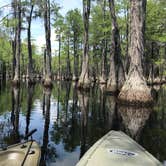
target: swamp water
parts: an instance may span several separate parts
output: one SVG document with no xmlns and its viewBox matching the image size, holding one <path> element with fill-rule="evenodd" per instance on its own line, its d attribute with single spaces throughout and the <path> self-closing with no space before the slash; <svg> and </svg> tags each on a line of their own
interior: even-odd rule
<svg viewBox="0 0 166 166">
<path fill-rule="evenodd" d="M 1 82 L 0 87 L 0 147 L 6 146 L 20 142 L 24 135 L 33 129 L 37 128 L 37 132 L 33 134 L 33 138 L 40 144 L 42 152 L 41 165 L 55 166 L 53 165 L 62 166 L 74 166 L 82 156 L 95 142 L 109 131 L 112 130 L 120 130 L 126 133 L 145 148 L 158 159 L 163 163 L 166 158 L 166 86 L 158 87 L 153 89 L 156 97 L 156 101 L 153 107 L 149 108 L 138 108 L 120 106 L 117 102 L 117 99 L 104 93 L 100 88 L 96 87 L 92 89 L 89 93 L 82 93 L 76 90 L 76 89 L 71 83 L 55 83 L 52 90 L 46 90 L 39 84 L 32 86 L 23 85 L 19 88 L 12 88 L 9 83 L 5 84 Z"/>
</svg>

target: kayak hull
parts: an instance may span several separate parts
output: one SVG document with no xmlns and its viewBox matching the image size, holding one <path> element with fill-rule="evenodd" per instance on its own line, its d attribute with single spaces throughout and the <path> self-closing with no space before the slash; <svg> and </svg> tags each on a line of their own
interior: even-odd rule
<svg viewBox="0 0 166 166">
<path fill-rule="evenodd" d="M 41 152 L 40 147 L 37 142 L 33 141 L 26 141 L 28 142 L 16 144 L 8 147 L 8 148 L 4 150 L 0 150 L 0 166 L 21 166 L 24 162 L 24 166 L 38 166 L 40 161 Z"/>
<path fill-rule="evenodd" d="M 103 137 L 92 146 L 85 154 L 77 164 L 76 166 L 161 166 L 162 164 L 141 146 L 128 136 L 122 132 L 118 131 L 111 131 Z"/>
</svg>

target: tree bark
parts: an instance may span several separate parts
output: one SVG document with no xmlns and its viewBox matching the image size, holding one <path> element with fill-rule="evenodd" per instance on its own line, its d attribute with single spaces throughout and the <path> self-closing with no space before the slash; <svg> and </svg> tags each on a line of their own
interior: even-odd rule
<svg viewBox="0 0 166 166">
<path fill-rule="evenodd" d="M 107 57 L 106 59 L 107 51 L 106 53 L 107 45 L 106 34 L 104 31 L 103 36 L 104 34 L 104 38 L 102 42 L 102 48 L 103 46 L 102 51 L 102 60 L 101 64 L 102 62 L 101 69 L 101 76 L 99 82 L 100 80 L 100 84 L 106 84 L 107 80 L 106 75 L 106 61 Z M 104 0 L 103 9 L 103 30 L 105 27 L 105 23 L 106 17 L 105 19 L 106 15 L 106 0 Z"/>
<path fill-rule="evenodd" d="M 70 38 L 68 33 L 67 38 L 68 38 L 67 41 L 68 48 L 67 49 L 67 60 L 66 58 L 67 67 L 66 78 L 64 79 L 69 80 L 71 80 L 71 71 L 70 58 Z"/>
<path fill-rule="evenodd" d="M 83 12 L 84 28 L 84 41 L 83 54 L 83 58 L 81 74 L 79 79 L 78 86 L 80 88 L 85 89 L 89 89 L 90 87 L 89 72 L 88 74 L 89 70 L 89 52 L 88 54 L 89 50 L 89 24 L 90 8 L 90 0 L 83 0 Z"/>
<path fill-rule="evenodd" d="M 58 59 L 58 74 L 57 79 L 60 80 L 61 80 L 61 66 L 60 68 L 61 62 L 61 58 L 60 60 L 61 52 L 61 35 L 59 34 L 58 38 L 59 36 L 59 46 Z"/>
<path fill-rule="evenodd" d="M 13 55 L 12 64 L 12 79 L 14 79 L 15 72 L 13 71 L 15 71 L 16 61 L 16 56 L 15 58 L 16 54 L 16 27 L 13 27 L 14 39 L 12 42 L 12 51 Z M 13 18 L 16 19 L 17 15 L 16 17 L 17 9 L 17 3 L 16 2 L 18 1 L 14 0 L 12 2 L 13 14 Z"/>
<path fill-rule="evenodd" d="M 124 82 L 125 78 L 123 66 L 121 59 L 121 52 L 120 39 L 119 30 L 115 13 L 114 0 L 109 0 L 109 4 L 111 17 L 112 21 L 112 46 L 111 51 L 110 68 L 109 79 L 107 85 L 107 91 L 111 92 L 115 92 L 121 89 L 122 86 Z"/>
<path fill-rule="evenodd" d="M 20 81 L 20 62 L 21 46 L 21 0 L 16 1 L 18 0 L 15 1 L 16 7 L 16 17 L 18 21 L 18 23 L 16 27 L 16 33 L 15 31 L 16 35 L 15 33 L 16 37 L 16 45 L 15 50 L 16 48 L 15 52 L 16 64 L 14 74 L 13 84 L 16 85 L 18 85 Z"/>
<path fill-rule="evenodd" d="M 150 89 L 149 88 L 146 83 L 146 81 L 143 75 L 142 62 L 142 58 L 144 54 L 144 38 L 143 34 L 144 18 L 145 9 L 143 6 L 144 2 L 143 1 L 145 0 L 131 0 L 131 35 L 130 54 L 131 62 L 128 77 L 124 85 L 123 86 L 121 91 L 119 95 L 119 99 L 123 102 L 127 101 L 131 104 L 148 104 L 152 102 L 152 98 Z"/>
<path fill-rule="evenodd" d="M 32 83 L 34 81 L 33 78 L 33 66 L 32 53 L 31 38 L 31 27 L 32 15 L 34 6 L 35 5 L 31 4 L 31 6 L 30 14 L 28 18 L 28 28 L 27 32 L 28 40 L 28 61 L 29 59 L 28 64 L 28 69 L 27 78 L 29 83 Z M 31 1 L 32 4 L 32 1 L 32 0 Z"/>
<path fill-rule="evenodd" d="M 129 6 L 127 2 L 126 13 L 126 43 L 125 58 L 125 70 L 126 74 L 128 74 L 130 62 L 129 51 L 128 47 L 129 49 L 129 41 L 130 43 L 129 36 L 129 23 L 130 25 L 129 21 L 130 23 L 129 14 Z"/>
<path fill-rule="evenodd" d="M 45 79 L 46 75 L 46 49 L 44 49 L 44 52 L 43 57 L 44 55 L 43 60 L 43 76 Z"/>
<path fill-rule="evenodd" d="M 51 65 L 51 39 L 50 41 L 51 34 L 50 19 L 50 0 L 45 0 L 44 9 L 44 23 L 45 31 L 46 47 L 46 54 L 47 54 L 46 58 L 47 56 L 46 61 L 46 75 L 44 79 L 44 86 L 47 87 L 51 87 L 52 85 L 52 80 Z"/>
<path fill-rule="evenodd" d="M 73 81 L 78 81 L 78 71 L 79 65 L 78 54 L 77 50 L 78 52 L 77 41 L 78 43 L 76 32 L 74 32 L 74 38 L 73 42 L 74 52 L 74 70 L 73 77 Z"/>
</svg>

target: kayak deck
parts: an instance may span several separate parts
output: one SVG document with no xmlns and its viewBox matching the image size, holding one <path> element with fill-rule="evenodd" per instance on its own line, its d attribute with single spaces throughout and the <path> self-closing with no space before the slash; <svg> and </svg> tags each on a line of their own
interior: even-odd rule
<svg viewBox="0 0 166 166">
<path fill-rule="evenodd" d="M 0 151 L 0 166 L 22 166 L 20 165 L 29 166 L 35 166 L 39 165 L 40 157 L 41 153 L 39 145 L 34 141 L 28 141 L 28 142 L 16 144 L 8 147 L 7 149 L 3 150 Z"/>
<path fill-rule="evenodd" d="M 142 147 L 132 139 L 128 136 L 122 132 L 118 131 L 111 131 L 103 137 L 92 146 L 85 154 L 77 164 L 76 166 L 161 166 L 162 164 L 149 153 Z"/>
</svg>

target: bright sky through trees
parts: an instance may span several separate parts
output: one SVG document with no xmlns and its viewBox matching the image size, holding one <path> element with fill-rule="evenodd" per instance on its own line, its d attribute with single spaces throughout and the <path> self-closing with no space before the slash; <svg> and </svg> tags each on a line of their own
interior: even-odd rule
<svg viewBox="0 0 166 166">
<path fill-rule="evenodd" d="M 45 37 L 43 21 L 40 20 L 40 19 L 36 19 L 32 21 L 32 37 L 33 41 L 38 48 L 39 51 L 41 51 L 41 47 L 45 44 Z M 62 15 L 65 15 L 69 10 L 77 8 L 81 10 L 82 10 L 82 1 L 80 0 L 56 0 L 55 2 L 59 4 L 62 8 L 61 11 Z M 57 47 L 57 43 L 55 41 L 56 35 L 53 28 L 52 27 L 51 37 L 53 53 L 54 55 L 55 50 Z M 9 0 L 0 0 L 0 7 L 4 6 L 8 4 L 10 4 L 11 1 Z M 10 7 L 5 7 L 3 11 L 3 13 L 1 17 L 0 15 L 0 18 L 6 15 L 6 14 L 10 12 Z M 23 40 L 27 37 L 25 32 L 26 31 L 22 32 L 22 38 Z"/>
</svg>

